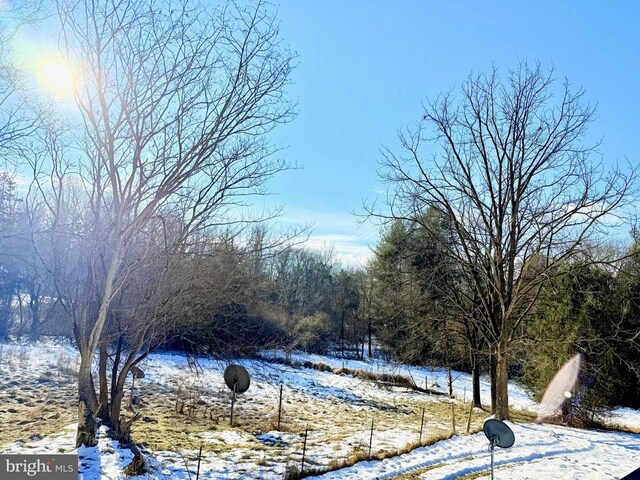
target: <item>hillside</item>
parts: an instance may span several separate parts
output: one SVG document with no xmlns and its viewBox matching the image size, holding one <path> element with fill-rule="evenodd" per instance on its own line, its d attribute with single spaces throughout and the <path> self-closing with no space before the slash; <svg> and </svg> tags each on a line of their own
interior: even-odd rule
<svg viewBox="0 0 640 480">
<path fill-rule="evenodd" d="M 425 478 L 480 478 L 487 475 L 489 458 L 486 439 L 481 433 L 466 435 L 470 378 L 464 373 L 454 372 L 454 399 L 380 381 L 383 373 L 401 375 L 444 392 L 447 378 L 444 370 L 404 366 L 380 361 L 345 361 L 332 357 L 293 354 L 293 363 L 311 362 L 336 369 L 327 371 L 281 364 L 282 352 L 266 352 L 264 360 L 240 360 L 252 376 L 251 387 L 236 402 L 234 428 L 229 425 L 230 393 L 221 379 L 226 364 L 206 359 L 190 362 L 181 354 L 153 353 L 142 366 L 146 378 L 136 381 L 135 394 L 142 403 L 133 407 L 142 417 L 133 426 L 133 440 L 140 445 L 150 467 L 148 478 L 195 478 L 199 448 L 203 446 L 199 478 L 231 479 L 250 478 L 281 479 L 288 466 L 301 466 L 305 427 L 308 431 L 305 456 L 305 469 L 322 469 L 368 457 L 371 439 L 371 457 L 392 457 L 382 461 L 362 461 L 349 468 L 326 474 L 319 478 Z M 74 438 L 74 384 L 79 356 L 71 346 L 48 343 L 32 345 L 0 344 L 0 426 L 1 453 L 73 452 Z M 637 467 L 639 434 L 580 430 L 557 426 L 545 426 L 522 423 L 537 406 L 523 389 L 513 383 L 510 388 L 514 409 L 516 444 L 511 449 L 496 452 L 497 478 L 619 478 Z M 88 480 L 125 478 L 122 473 L 133 454 L 110 440 L 102 428 L 98 447 L 80 449 L 81 478 Z M 640 428 L 640 414 L 627 410 L 611 421 Z M 378 373 L 367 379 L 339 373 L 342 367 Z M 472 417 L 471 432 L 478 431 L 488 414 L 477 410 Z M 284 390 L 281 429 L 277 431 L 279 386 Z M 423 443 L 432 445 L 410 451 L 419 440 L 424 408 Z M 452 434 L 451 412 L 455 411 L 456 435 L 446 441 Z M 393 456 L 398 451 L 409 451 L 400 456 Z M 488 391 L 484 384 L 483 402 Z"/>
</svg>

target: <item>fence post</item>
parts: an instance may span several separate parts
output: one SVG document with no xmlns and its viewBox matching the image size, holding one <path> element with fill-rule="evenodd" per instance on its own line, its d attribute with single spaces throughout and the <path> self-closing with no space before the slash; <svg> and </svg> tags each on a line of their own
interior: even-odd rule
<svg viewBox="0 0 640 480">
<path fill-rule="evenodd" d="M 196 476 L 196 480 L 199 480 L 199 476 L 201 460 L 202 450 L 203 447 L 201 443 L 199 450 L 198 459 Z"/>
<path fill-rule="evenodd" d="M 304 465 L 306 452 L 306 448 L 308 431 L 308 425 L 306 425 L 305 428 L 304 440 L 301 467 L 301 475 L 303 474 L 304 470 Z"/>
<path fill-rule="evenodd" d="M 374 426 L 374 420 L 372 417 L 370 436 L 369 449 L 368 453 L 368 457 L 371 458 L 372 441 Z"/>
<path fill-rule="evenodd" d="M 278 419 L 277 426 L 277 430 L 280 431 L 281 422 L 282 402 L 283 389 L 283 385 L 281 383 L 280 389 L 279 400 Z"/>
<path fill-rule="evenodd" d="M 455 436 L 456 432 L 455 411 L 455 407 L 454 403 L 451 403 L 452 419 L 452 427 L 453 433 Z"/>
<path fill-rule="evenodd" d="M 419 444 L 422 445 L 423 428 L 424 422 L 425 408 L 423 408 L 422 411 L 422 415 L 420 431 Z"/>
</svg>

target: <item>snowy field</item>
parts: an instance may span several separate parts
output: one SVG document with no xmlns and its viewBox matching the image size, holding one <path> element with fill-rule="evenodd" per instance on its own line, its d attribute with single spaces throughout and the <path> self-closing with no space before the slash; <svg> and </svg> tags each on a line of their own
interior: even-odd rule
<svg viewBox="0 0 640 480">
<path fill-rule="evenodd" d="M 334 368 L 344 367 L 369 371 L 376 373 L 390 373 L 399 374 L 411 378 L 416 384 L 448 394 L 448 372 L 445 368 L 408 366 L 403 364 L 374 359 L 367 361 L 344 359 L 333 357 L 296 352 L 291 355 L 291 360 L 299 362 L 309 361 L 313 363 L 324 363 Z M 539 405 L 533 401 L 529 393 L 523 388 L 512 382 L 509 389 L 509 396 L 510 404 L 513 408 L 535 412 L 539 411 Z M 468 373 L 452 371 L 452 375 L 454 395 L 460 400 L 469 401 L 472 394 L 472 379 Z M 481 378 L 481 400 L 483 404 L 490 404 L 490 384 L 488 378 Z M 286 353 L 280 351 L 272 351 L 265 354 L 267 358 L 273 357 L 284 358 Z"/>
<path fill-rule="evenodd" d="M 618 479 L 640 467 L 640 436 L 631 434 L 580 430 L 557 426 L 528 424 L 522 425 L 510 423 L 516 437 L 516 444 L 510 449 L 495 449 L 495 479 L 527 479 L 531 480 L 550 479 Z M 369 479 L 416 478 L 427 480 L 455 479 L 469 477 L 476 479 L 490 479 L 488 470 L 490 458 L 487 441 L 482 432 L 471 436 L 453 438 L 428 447 L 420 448 L 401 456 L 376 462 L 363 462 L 353 467 L 318 477 L 323 480 L 348 478 Z"/>
<path fill-rule="evenodd" d="M 144 404 L 136 408 L 143 418 L 134 424 L 133 437 L 140 444 L 151 471 L 141 478 L 176 479 L 195 478 L 198 448 L 203 447 L 200 479 L 281 479 L 288 465 L 300 465 L 305 427 L 308 431 L 305 468 L 320 468 L 368 449 L 372 419 L 374 423 L 372 454 L 390 454 L 418 440 L 423 409 L 425 413 L 423 439 L 450 436 L 453 403 L 458 436 L 381 461 L 365 461 L 317 478 L 330 479 L 422 478 L 427 479 L 488 478 L 489 457 L 486 439 L 481 433 L 465 435 L 472 379 L 466 374 L 453 372 L 455 399 L 317 370 L 291 367 L 268 361 L 240 361 L 252 375 L 251 388 L 237 401 L 235 427 L 230 427 L 228 418 L 230 394 L 221 380 L 225 364 L 209 360 L 200 360 L 198 373 L 190 369 L 185 356 L 161 353 L 151 355 L 142 366 L 147 376 L 135 386 Z M 0 344 L 0 453 L 72 452 L 75 437 L 74 378 L 79 356 L 71 346 L 48 343 L 33 345 Z M 640 435 L 615 432 L 587 431 L 562 427 L 512 423 L 517 443 L 510 449 L 496 451 L 496 478 L 525 479 L 560 478 L 573 479 L 620 478 L 640 466 Z M 79 450 L 81 479 L 123 479 L 122 469 L 131 461 L 132 453 L 113 442 L 102 428 L 98 446 Z M 383 373 L 394 373 L 410 376 L 418 383 L 442 391 L 448 390 L 446 370 L 412 367 L 378 361 L 364 362 L 295 353 L 291 359 Z M 513 407 L 533 411 L 538 408 L 525 390 L 514 384 L 509 388 Z M 611 423 L 640 427 L 640 412 L 620 408 Z M 281 431 L 276 431 L 278 394 L 282 384 L 284 395 Z M 475 412 L 471 431 L 479 429 L 488 414 Z M 194 405 L 192 412 L 176 413 L 176 401 Z M 483 402 L 489 404 L 489 385 L 482 382 Z M 285 355 L 281 352 L 266 352 L 269 357 Z"/>
</svg>

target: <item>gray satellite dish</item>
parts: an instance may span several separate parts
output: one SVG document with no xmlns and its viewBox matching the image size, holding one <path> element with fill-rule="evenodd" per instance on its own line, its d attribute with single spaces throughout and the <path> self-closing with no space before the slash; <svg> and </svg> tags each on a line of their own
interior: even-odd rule
<svg viewBox="0 0 640 480">
<path fill-rule="evenodd" d="M 236 393 L 243 393 L 247 391 L 250 385 L 250 378 L 249 374 L 245 368 L 239 365 L 230 365 L 225 369 L 224 376 L 225 382 L 229 389 Z"/>
<path fill-rule="evenodd" d="M 493 445 L 503 448 L 510 448 L 515 443 L 515 437 L 510 427 L 500 420 L 492 419 L 488 419 L 484 424 L 483 428 L 485 435 Z"/>
<path fill-rule="evenodd" d="M 130 398 L 130 406 L 134 406 L 134 396 L 135 380 L 138 379 L 143 379 L 145 376 L 143 370 L 138 367 L 134 365 L 135 366 L 131 366 L 129 370 L 132 376 L 132 382 Z"/>
<path fill-rule="evenodd" d="M 230 425 L 233 426 L 233 415 L 236 396 L 239 393 L 243 393 L 247 391 L 250 385 L 250 378 L 249 374 L 245 368 L 241 366 L 232 364 L 225 369 L 224 376 L 224 380 L 229 389 L 233 391 L 232 397 L 230 417 Z"/>
<path fill-rule="evenodd" d="M 503 448 L 510 448 L 515 443 L 515 437 L 510 427 L 500 420 L 494 419 L 489 419 L 484 423 L 483 430 L 485 435 L 490 442 L 491 462 L 491 480 L 494 480 L 494 450 L 495 446 Z"/>
</svg>

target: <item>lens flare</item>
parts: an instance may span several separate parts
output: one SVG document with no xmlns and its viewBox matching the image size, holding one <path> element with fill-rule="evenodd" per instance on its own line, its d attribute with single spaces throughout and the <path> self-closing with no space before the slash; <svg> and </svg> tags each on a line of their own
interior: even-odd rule
<svg viewBox="0 0 640 480">
<path fill-rule="evenodd" d="M 574 389 L 577 383 L 581 368 L 582 360 L 581 354 L 577 354 L 567 361 L 554 377 L 547 387 L 540 404 L 543 410 L 536 419 L 536 422 L 542 423 L 561 409 L 563 402 L 567 399 L 572 398 Z"/>
<path fill-rule="evenodd" d="M 58 56 L 46 56 L 39 58 L 36 62 L 36 75 L 40 86 L 59 99 L 67 99 L 72 98 L 76 89 L 77 79 L 77 72 L 75 68 L 62 58 Z"/>
</svg>

